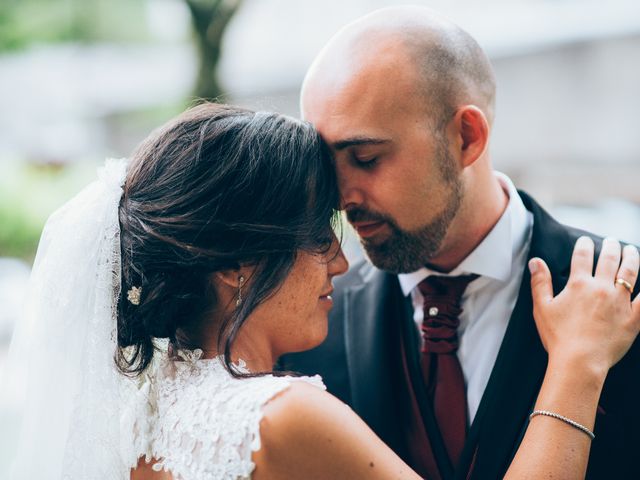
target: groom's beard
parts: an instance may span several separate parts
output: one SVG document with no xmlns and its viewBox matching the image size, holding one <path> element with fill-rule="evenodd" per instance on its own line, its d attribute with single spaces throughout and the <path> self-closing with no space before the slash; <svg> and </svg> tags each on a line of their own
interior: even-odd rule
<svg viewBox="0 0 640 480">
<path fill-rule="evenodd" d="M 415 231 L 402 230 L 393 219 L 382 214 L 358 208 L 347 211 L 347 217 L 350 222 L 362 221 L 385 222 L 391 232 L 386 239 L 380 242 L 366 239 L 360 239 L 370 261 L 378 268 L 393 273 L 407 273 L 415 271 L 426 265 L 440 250 L 449 227 L 460 207 L 463 196 L 463 186 L 461 180 L 454 169 L 453 159 L 449 158 L 448 151 L 444 150 L 438 153 L 447 156 L 439 158 L 441 169 L 448 171 L 441 172 L 449 193 L 444 210 L 431 222 Z"/>
</svg>

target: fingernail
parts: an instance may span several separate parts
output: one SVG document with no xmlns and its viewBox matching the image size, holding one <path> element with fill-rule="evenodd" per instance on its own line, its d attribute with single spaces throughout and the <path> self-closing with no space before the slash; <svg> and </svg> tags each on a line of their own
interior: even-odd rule
<svg viewBox="0 0 640 480">
<path fill-rule="evenodd" d="M 591 238 L 587 236 L 580 236 L 576 242 L 576 246 L 583 247 L 587 245 L 592 242 Z"/>
<path fill-rule="evenodd" d="M 539 269 L 539 263 L 537 258 L 532 258 L 529 262 L 528 264 L 530 272 L 532 275 L 536 273 Z"/>
</svg>

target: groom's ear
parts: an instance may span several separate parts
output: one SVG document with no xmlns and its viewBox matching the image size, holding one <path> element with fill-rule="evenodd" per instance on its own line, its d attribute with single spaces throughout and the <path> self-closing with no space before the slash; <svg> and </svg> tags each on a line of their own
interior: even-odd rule
<svg viewBox="0 0 640 480">
<path fill-rule="evenodd" d="M 461 169 L 471 165 L 484 154 L 488 147 L 490 127 L 487 119 L 482 110 L 474 105 L 466 105 L 458 109 L 452 121 L 455 137 L 455 143 L 460 161 Z"/>
</svg>

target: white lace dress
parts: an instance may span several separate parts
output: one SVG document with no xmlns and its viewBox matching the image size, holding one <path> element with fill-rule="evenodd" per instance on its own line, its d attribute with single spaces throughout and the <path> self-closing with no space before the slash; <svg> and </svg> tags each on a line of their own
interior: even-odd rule
<svg viewBox="0 0 640 480">
<path fill-rule="evenodd" d="M 255 466 L 251 458 L 253 452 L 260 449 L 259 425 L 262 417 L 262 407 L 273 397 L 284 390 L 294 381 L 305 381 L 324 389 L 321 377 L 266 376 L 236 379 L 226 371 L 220 358 L 201 360 L 199 351 L 179 351 L 184 361 L 175 361 L 165 358 L 157 362 L 144 373 L 130 393 L 129 407 L 121 419 L 123 430 L 130 433 L 130 438 L 123 439 L 125 461 L 133 468 L 143 454 L 149 462 L 153 458 L 160 460 L 152 468 L 170 472 L 175 480 L 227 480 L 250 479 Z M 235 366 L 241 373 L 248 373 L 244 363 Z"/>
</svg>

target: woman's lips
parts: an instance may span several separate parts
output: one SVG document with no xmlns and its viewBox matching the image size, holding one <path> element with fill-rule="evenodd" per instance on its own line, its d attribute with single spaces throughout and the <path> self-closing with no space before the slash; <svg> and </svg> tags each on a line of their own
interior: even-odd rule
<svg viewBox="0 0 640 480">
<path fill-rule="evenodd" d="M 320 298 L 328 298 L 330 299 L 333 292 L 334 291 L 332 287 L 330 290 L 328 290 L 324 293 L 320 295 Z"/>
<path fill-rule="evenodd" d="M 323 295 L 319 297 L 319 302 L 324 305 L 330 309 L 333 305 L 333 301 L 331 295 L 329 295 L 333 292 L 328 293 L 330 294 Z"/>
<path fill-rule="evenodd" d="M 361 238 L 366 238 L 374 235 L 384 226 L 384 222 L 356 222 L 352 224 Z"/>
</svg>

